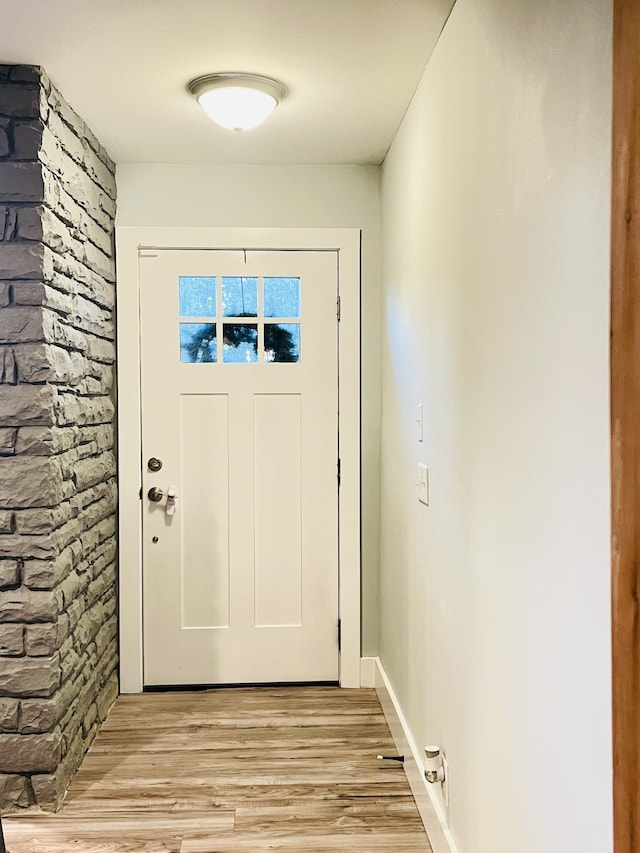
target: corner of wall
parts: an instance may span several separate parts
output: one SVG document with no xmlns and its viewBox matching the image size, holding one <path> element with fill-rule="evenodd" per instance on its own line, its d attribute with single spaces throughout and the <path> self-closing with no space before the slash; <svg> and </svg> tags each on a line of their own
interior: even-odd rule
<svg viewBox="0 0 640 853">
<path fill-rule="evenodd" d="M 0 805 L 4 810 L 34 804 L 54 809 L 117 695 L 116 598 L 116 495 L 113 416 L 114 311 L 115 293 L 113 239 L 115 207 L 114 164 L 83 121 L 73 112 L 39 67 L 0 65 Z"/>
<path fill-rule="evenodd" d="M 434 791 L 434 786 L 427 782 L 424 775 L 424 765 L 413 734 L 410 729 L 405 716 L 385 670 L 379 658 L 374 658 L 373 682 L 384 714 L 399 754 L 404 756 L 403 766 L 431 846 L 433 853 L 459 853 L 448 825 L 444 807 Z"/>
</svg>

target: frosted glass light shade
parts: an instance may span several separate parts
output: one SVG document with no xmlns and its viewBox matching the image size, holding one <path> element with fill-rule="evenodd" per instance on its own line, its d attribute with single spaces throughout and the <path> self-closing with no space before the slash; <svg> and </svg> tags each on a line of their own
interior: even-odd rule
<svg viewBox="0 0 640 853">
<path fill-rule="evenodd" d="M 198 98 L 198 102 L 205 111 L 215 122 L 223 127 L 233 130 L 245 130 L 253 128 L 260 124 L 271 114 L 277 103 L 272 96 L 254 89 L 237 87 L 215 89 L 204 93 Z"/>
<path fill-rule="evenodd" d="M 265 77 L 228 72 L 200 77 L 190 82 L 188 88 L 211 119 L 223 127 L 237 131 L 251 129 L 264 122 L 287 92 L 285 87 L 276 81 Z"/>
</svg>

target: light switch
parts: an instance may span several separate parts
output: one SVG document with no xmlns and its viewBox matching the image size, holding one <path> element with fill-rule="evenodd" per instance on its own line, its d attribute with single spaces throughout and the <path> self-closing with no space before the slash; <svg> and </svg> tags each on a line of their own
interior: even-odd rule
<svg viewBox="0 0 640 853">
<path fill-rule="evenodd" d="M 418 430 L 418 441 L 423 443 L 424 429 L 424 408 L 423 404 L 419 404 L 417 408 L 417 418 L 416 418 Z"/>
<path fill-rule="evenodd" d="M 429 504 L 429 491 L 428 468 L 425 464 L 418 464 L 418 479 L 417 483 L 418 489 L 418 500 L 428 506 Z"/>
</svg>

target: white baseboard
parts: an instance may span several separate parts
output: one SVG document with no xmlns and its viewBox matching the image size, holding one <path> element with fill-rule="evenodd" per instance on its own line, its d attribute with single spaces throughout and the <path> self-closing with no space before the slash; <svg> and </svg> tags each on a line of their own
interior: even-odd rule
<svg viewBox="0 0 640 853">
<path fill-rule="evenodd" d="M 362 657 L 360 663 L 360 686 L 363 688 L 374 688 L 376 685 L 376 669 L 377 657 Z"/>
<path fill-rule="evenodd" d="M 434 790 L 434 786 L 427 782 L 424 776 L 422 752 L 418 750 L 394 691 L 379 659 L 375 657 L 375 687 L 384 713 L 399 754 L 405 755 L 404 768 L 422 820 L 434 853 L 459 853 L 448 825 L 443 806 Z"/>
</svg>

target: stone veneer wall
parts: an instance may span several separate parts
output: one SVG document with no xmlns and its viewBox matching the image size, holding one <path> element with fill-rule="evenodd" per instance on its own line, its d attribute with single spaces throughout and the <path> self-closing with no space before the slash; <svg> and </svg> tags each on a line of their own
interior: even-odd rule
<svg viewBox="0 0 640 853">
<path fill-rule="evenodd" d="M 67 105 L 40 68 L 0 65 L 0 805 L 3 809 L 34 804 L 55 808 L 117 694 L 116 595 L 116 495 L 112 385 L 114 354 L 114 267 L 113 234 L 116 195 L 113 162 L 85 124 Z"/>
</svg>

